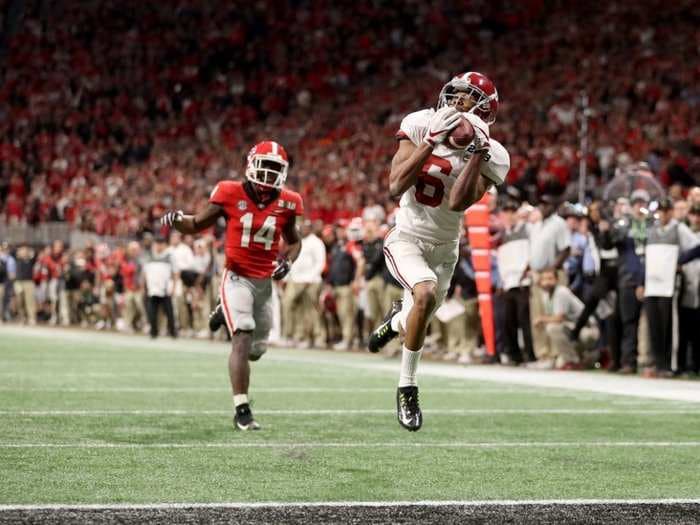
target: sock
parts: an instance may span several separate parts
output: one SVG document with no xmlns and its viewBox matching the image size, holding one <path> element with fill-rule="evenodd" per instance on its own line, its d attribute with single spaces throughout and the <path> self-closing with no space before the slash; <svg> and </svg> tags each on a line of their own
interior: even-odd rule
<svg viewBox="0 0 700 525">
<path fill-rule="evenodd" d="M 402 355 L 400 376 L 398 387 L 411 386 L 417 386 L 416 379 L 416 372 L 422 352 L 422 348 L 417 351 L 408 350 L 405 345 L 402 348 Z"/>
<path fill-rule="evenodd" d="M 399 325 L 401 314 L 401 312 L 399 312 L 392 317 L 390 322 L 391 328 L 394 332 L 399 332 L 399 328 L 400 324 Z"/>
<path fill-rule="evenodd" d="M 233 397 L 234 407 L 237 407 L 243 404 L 247 404 L 249 402 L 248 399 L 247 394 L 234 394 Z"/>
</svg>

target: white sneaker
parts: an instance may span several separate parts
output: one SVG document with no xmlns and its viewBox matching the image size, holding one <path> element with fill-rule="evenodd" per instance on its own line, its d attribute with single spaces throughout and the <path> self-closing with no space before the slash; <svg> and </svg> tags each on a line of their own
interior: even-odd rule
<svg viewBox="0 0 700 525">
<path fill-rule="evenodd" d="M 457 363 L 463 365 L 467 365 L 472 363 L 472 359 L 470 355 L 468 354 L 463 354 L 462 356 L 461 354 L 457 360 Z"/>
<path fill-rule="evenodd" d="M 538 360 L 536 361 L 530 362 L 525 365 L 527 369 L 544 370 L 550 370 L 554 369 L 555 364 L 555 360 Z"/>
</svg>

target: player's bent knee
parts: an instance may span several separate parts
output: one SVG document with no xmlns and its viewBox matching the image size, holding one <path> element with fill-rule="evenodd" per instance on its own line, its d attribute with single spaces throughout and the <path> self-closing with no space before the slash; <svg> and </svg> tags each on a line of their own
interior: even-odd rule
<svg viewBox="0 0 700 525">
<path fill-rule="evenodd" d="M 267 350 L 267 346 L 266 342 L 262 341 L 254 342 L 249 352 L 249 357 L 248 355 L 250 361 L 257 361 L 265 354 Z"/>
<path fill-rule="evenodd" d="M 433 310 L 437 302 L 437 295 L 436 284 L 431 281 L 430 282 L 420 283 L 414 287 L 413 293 L 414 303 L 414 307 L 415 307 L 422 311 L 429 312 Z"/>
<path fill-rule="evenodd" d="M 253 318 L 247 318 L 243 317 L 235 320 L 235 324 L 236 332 L 252 332 L 256 329 L 256 324 Z"/>
</svg>

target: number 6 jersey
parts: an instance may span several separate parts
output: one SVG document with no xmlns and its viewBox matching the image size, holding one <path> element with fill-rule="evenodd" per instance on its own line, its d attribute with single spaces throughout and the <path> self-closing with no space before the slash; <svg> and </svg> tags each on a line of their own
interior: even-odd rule
<svg viewBox="0 0 700 525">
<path fill-rule="evenodd" d="M 209 202 L 223 207 L 227 218 L 225 246 L 226 267 L 242 277 L 260 279 L 269 278 L 274 268 L 278 253 L 281 233 L 285 227 L 294 217 L 303 215 L 303 204 L 300 194 L 285 188 L 281 188 L 279 196 L 265 206 L 260 205 L 251 199 L 245 190 L 242 182 L 234 181 L 221 181 L 210 194 Z"/>
<path fill-rule="evenodd" d="M 462 150 L 451 149 L 441 143 L 434 148 L 433 153 L 426 161 L 415 185 L 402 195 L 396 219 L 396 226 L 399 231 L 438 244 L 458 241 L 464 212 L 449 210 L 448 196 L 458 176 L 467 163 L 473 150 L 473 144 Z M 397 140 L 409 140 L 417 146 L 421 144 L 429 128 L 429 122 L 435 111 L 431 108 L 408 114 L 403 120 L 396 136 Z M 501 181 L 505 178 L 510 164 L 507 152 L 503 146 L 494 139 L 490 139 L 491 149 L 482 162 L 481 169 L 482 175 L 494 180 L 493 172 L 498 172 Z"/>
</svg>

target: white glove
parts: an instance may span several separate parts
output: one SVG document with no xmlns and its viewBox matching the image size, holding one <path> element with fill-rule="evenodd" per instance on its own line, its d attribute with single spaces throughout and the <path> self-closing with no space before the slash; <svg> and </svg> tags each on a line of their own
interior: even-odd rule
<svg viewBox="0 0 700 525">
<path fill-rule="evenodd" d="M 470 122 L 475 132 L 474 145 L 474 152 L 484 151 L 490 147 L 489 143 L 490 135 L 489 127 L 487 123 L 477 115 L 473 113 L 462 113 L 463 117 Z"/>
<path fill-rule="evenodd" d="M 177 222 L 181 222 L 184 216 L 184 213 L 181 209 L 176 211 L 168 211 L 162 216 L 160 220 L 161 224 L 165 226 L 172 227 L 173 224 Z"/>
<path fill-rule="evenodd" d="M 428 132 L 424 138 L 424 142 L 432 147 L 443 142 L 449 134 L 458 124 L 461 116 L 457 109 L 452 106 L 444 106 L 434 113 L 429 122 Z"/>
<path fill-rule="evenodd" d="M 497 186 L 502 184 L 507 176 L 510 169 L 510 158 L 509 154 L 503 145 L 495 139 L 490 139 L 490 149 L 482 158 L 480 165 L 480 174 L 489 180 Z"/>
</svg>

